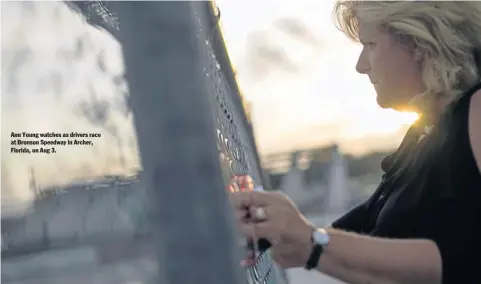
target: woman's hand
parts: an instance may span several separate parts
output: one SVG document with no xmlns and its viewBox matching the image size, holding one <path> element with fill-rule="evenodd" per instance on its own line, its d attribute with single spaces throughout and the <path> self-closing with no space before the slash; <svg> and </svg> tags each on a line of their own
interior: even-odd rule
<svg viewBox="0 0 481 284">
<path fill-rule="evenodd" d="M 298 267 L 303 267 L 306 263 L 312 249 L 312 244 L 311 235 L 316 228 L 306 220 L 299 211 L 294 204 L 285 194 L 278 192 L 236 192 L 230 193 L 231 203 L 233 204 L 236 218 L 242 233 L 247 239 L 255 242 L 261 238 L 267 239 L 272 244 L 271 249 L 271 255 L 274 261 L 283 268 Z M 244 264 L 249 265 L 253 264 L 252 252 L 248 252 L 248 258 Z"/>
</svg>

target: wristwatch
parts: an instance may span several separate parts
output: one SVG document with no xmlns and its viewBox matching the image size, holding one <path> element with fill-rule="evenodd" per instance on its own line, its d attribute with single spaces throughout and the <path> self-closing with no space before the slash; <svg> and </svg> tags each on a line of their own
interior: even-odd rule
<svg viewBox="0 0 481 284">
<path fill-rule="evenodd" d="M 306 270 L 310 270 L 313 268 L 317 267 L 320 257 L 323 251 L 324 247 L 328 245 L 330 238 L 329 234 L 328 233 L 325 229 L 321 228 L 322 229 L 316 229 L 312 234 L 311 238 L 313 243 L 313 247 L 310 255 L 306 263 L 305 268 Z"/>
</svg>

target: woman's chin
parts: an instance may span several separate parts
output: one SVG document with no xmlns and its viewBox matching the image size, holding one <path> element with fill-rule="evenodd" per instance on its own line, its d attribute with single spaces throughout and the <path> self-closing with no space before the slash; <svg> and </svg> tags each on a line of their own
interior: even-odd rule
<svg viewBox="0 0 481 284">
<path fill-rule="evenodd" d="M 409 102 L 402 102 L 394 98 L 380 95 L 377 95 L 377 103 L 381 108 L 386 109 L 391 109 L 402 112 L 417 112 L 417 110 L 414 106 L 409 104 Z"/>
<path fill-rule="evenodd" d="M 377 102 L 377 103 L 381 108 L 386 109 L 394 108 L 393 100 L 391 98 L 381 95 L 378 94 L 376 98 Z"/>
</svg>

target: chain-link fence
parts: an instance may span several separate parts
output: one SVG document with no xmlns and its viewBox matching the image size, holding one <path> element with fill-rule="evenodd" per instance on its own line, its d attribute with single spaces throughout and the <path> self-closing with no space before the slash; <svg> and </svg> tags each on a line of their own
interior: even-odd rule
<svg viewBox="0 0 481 284">
<path fill-rule="evenodd" d="M 116 2 L 90 1 L 66 3 L 91 24 L 111 34 L 121 44 L 129 93 L 126 100 L 133 113 L 142 168 L 141 176 L 124 177 L 116 176 L 79 184 L 45 189 L 37 193 L 32 212 L 16 218 L 2 219 L 2 280 L 6 283 L 131 283 L 135 281 L 142 283 L 246 283 L 287 283 L 284 272 L 274 265 L 268 253 L 261 254 L 256 265 L 248 269 L 245 277 L 238 263 L 242 252 L 239 247 L 224 186 L 233 175 L 250 175 L 258 185 L 268 186 L 263 179 L 252 132 L 218 25 L 219 12 L 211 2 Z"/>
</svg>

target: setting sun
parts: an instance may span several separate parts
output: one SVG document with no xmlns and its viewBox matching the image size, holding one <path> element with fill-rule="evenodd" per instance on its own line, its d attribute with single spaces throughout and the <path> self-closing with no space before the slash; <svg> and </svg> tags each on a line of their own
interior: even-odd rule
<svg viewBox="0 0 481 284">
<path fill-rule="evenodd" d="M 397 112 L 390 110 L 381 110 L 372 113 L 371 115 L 367 115 L 363 117 L 359 117 L 359 123 L 355 123 L 359 130 L 355 131 L 360 136 L 375 135 L 392 134 L 397 132 L 401 128 L 414 122 L 418 119 L 418 115 L 415 113 L 409 113 Z"/>
</svg>

